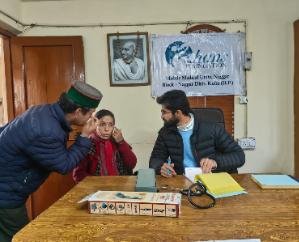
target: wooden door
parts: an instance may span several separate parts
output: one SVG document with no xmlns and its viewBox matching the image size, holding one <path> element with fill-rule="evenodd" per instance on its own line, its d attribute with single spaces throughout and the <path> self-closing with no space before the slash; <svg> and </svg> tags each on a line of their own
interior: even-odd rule
<svg viewBox="0 0 299 242">
<path fill-rule="evenodd" d="M 295 152 L 294 156 L 295 160 L 295 176 L 299 178 L 299 20 L 298 20 L 294 22 L 294 58 L 295 56 L 294 65 L 294 148 Z"/>
<path fill-rule="evenodd" d="M 215 96 L 193 97 L 189 97 L 190 107 L 193 108 L 219 108 L 223 111 L 225 123 L 225 128 L 230 135 L 234 136 L 234 96 L 232 95 L 227 95 L 225 96 Z M 216 26 L 215 26 L 207 24 L 199 24 L 201 25 L 196 25 L 189 28 L 184 31 L 182 31 L 183 34 L 192 33 L 199 33 L 218 32 L 222 32 L 224 31 Z"/>
<path fill-rule="evenodd" d="M 1 77 L 0 77 L 3 90 L 3 117 L 3 122 L 6 123 L 13 119 L 14 117 L 14 112 L 12 93 L 12 82 L 11 61 L 10 39 L 13 35 L 6 32 L 8 31 L 2 30 L 0 27 L 0 37 L 2 40 L 2 46 L 3 56 L 1 57 L 2 65 L 0 72 L 1 72 Z"/>
<path fill-rule="evenodd" d="M 78 80 L 84 81 L 84 63 L 82 37 L 76 36 L 74 37 L 15 37 L 11 39 L 12 73 L 13 71 L 13 87 L 14 115 L 17 116 L 33 105 L 51 103 L 57 101 L 61 93 L 69 88 L 71 81 Z M 37 191 L 32 194 L 27 202 L 28 214 L 31 219 L 34 218 L 47 208 L 74 186 L 74 183 L 70 174 L 63 176 L 57 173 L 52 173 L 46 181 Z"/>
</svg>

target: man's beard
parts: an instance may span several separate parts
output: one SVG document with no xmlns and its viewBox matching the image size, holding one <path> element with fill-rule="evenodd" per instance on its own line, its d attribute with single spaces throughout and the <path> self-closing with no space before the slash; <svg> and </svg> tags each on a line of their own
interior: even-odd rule
<svg viewBox="0 0 299 242">
<path fill-rule="evenodd" d="M 167 121 L 166 120 L 162 120 L 164 121 L 164 127 L 176 127 L 179 122 L 178 118 L 174 117 L 173 117 Z"/>
</svg>

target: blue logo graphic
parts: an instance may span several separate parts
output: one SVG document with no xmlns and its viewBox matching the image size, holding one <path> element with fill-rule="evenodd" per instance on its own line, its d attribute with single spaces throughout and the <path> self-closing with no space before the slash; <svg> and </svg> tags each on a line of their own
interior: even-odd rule
<svg viewBox="0 0 299 242">
<path fill-rule="evenodd" d="M 178 60 L 182 58 L 183 57 L 187 57 L 188 59 L 191 55 L 192 53 L 192 50 L 190 46 L 185 46 L 183 41 L 175 41 L 168 46 L 165 52 L 165 55 L 167 63 L 174 67 L 173 61 L 176 59 Z"/>
</svg>

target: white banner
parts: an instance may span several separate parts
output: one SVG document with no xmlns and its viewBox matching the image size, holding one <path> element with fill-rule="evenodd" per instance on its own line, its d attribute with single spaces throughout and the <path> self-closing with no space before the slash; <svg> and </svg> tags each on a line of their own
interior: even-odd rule
<svg viewBox="0 0 299 242">
<path fill-rule="evenodd" d="M 183 90 L 189 96 L 233 95 L 245 95 L 245 77 L 244 64 L 245 42 L 245 33 L 199 33 L 197 34 L 191 34 L 171 35 L 167 36 L 157 35 L 152 36 L 151 40 L 152 54 L 151 58 L 152 84 L 152 96 L 159 96 L 168 90 L 177 89 Z"/>
</svg>

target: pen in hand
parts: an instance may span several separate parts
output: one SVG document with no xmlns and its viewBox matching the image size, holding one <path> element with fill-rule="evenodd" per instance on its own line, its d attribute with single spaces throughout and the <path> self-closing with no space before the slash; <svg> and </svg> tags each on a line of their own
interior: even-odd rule
<svg viewBox="0 0 299 242">
<path fill-rule="evenodd" d="M 176 175 L 176 173 L 174 169 L 173 170 L 174 165 L 175 164 L 171 162 L 170 158 L 168 158 L 164 163 L 161 168 L 160 173 L 163 176 L 168 178 Z"/>
<path fill-rule="evenodd" d="M 170 157 L 168 157 L 167 162 L 168 165 L 171 166 L 171 161 Z M 168 176 L 169 175 L 171 175 L 171 171 L 169 168 L 167 171 Z"/>
<path fill-rule="evenodd" d="M 172 163 L 171 158 L 170 160 L 170 156 L 167 160 L 166 167 L 166 172 L 165 170 L 166 176 L 167 177 L 171 177 L 176 175 L 176 173 L 174 169 L 174 163 Z"/>
</svg>

